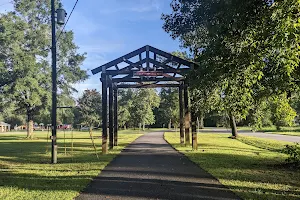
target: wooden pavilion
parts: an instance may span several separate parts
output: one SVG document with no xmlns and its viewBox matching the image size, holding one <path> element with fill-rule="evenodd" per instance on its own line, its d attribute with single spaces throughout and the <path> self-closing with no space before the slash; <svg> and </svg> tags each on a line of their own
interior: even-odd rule
<svg viewBox="0 0 300 200">
<path fill-rule="evenodd" d="M 98 67 L 92 70 L 93 75 L 101 72 L 102 92 L 102 152 L 107 154 L 107 147 L 111 148 L 118 145 L 118 112 L 117 99 L 118 89 L 123 88 L 150 88 L 175 87 L 179 89 L 180 121 L 180 140 L 181 144 L 190 144 L 190 127 L 192 127 L 192 143 L 193 149 L 197 149 L 196 115 L 190 110 L 189 100 L 188 85 L 186 78 L 187 73 L 194 69 L 195 63 L 186 60 L 148 45 L 147 45 L 136 50 Z M 109 105 L 107 105 L 107 96 L 108 98 Z M 106 142 L 109 137 L 109 143 Z"/>
</svg>

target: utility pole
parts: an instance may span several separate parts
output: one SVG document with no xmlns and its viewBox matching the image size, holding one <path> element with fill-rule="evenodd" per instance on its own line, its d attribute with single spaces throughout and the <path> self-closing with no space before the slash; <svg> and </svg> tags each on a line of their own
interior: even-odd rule
<svg viewBox="0 0 300 200">
<path fill-rule="evenodd" d="M 51 50 L 52 54 L 52 113 L 51 117 L 52 125 L 52 135 L 51 137 L 52 141 L 51 162 L 53 164 L 57 163 L 57 111 L 57 76 L 56 57 L 56 25 L 55 14 L 57 11 L 57 20 L 60 25 L 64 23 L 64 21 L 66 14 L 65 10 L 62 9 L 60 4 L 60 7 L 56 12 L 55 7 L 55 0 L 51 0 L 51 14 L 52 34 L 52 46 Z"/>
<path fill-rule="evenodd" d="M 51 161 L 52 165 L 53 164 L 57 163 L 57 117 L 57 78 L 56 59 L 56 36 L 55 7 L 55 0 L 51 0 L 51 14 L 52 34 L 52 49 L 51 47 L 52 55 L 52 114 L 51 118 L 52 122 L 52 138 L 51 136 L 52 142 Z"/>
</svg>

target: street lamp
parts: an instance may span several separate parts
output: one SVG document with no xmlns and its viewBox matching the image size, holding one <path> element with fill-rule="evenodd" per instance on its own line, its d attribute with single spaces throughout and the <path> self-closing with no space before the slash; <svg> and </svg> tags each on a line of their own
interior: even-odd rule
<svg viewBox="0 0 300 200">
<path fill-rule="evenodd" d="M 64 24 L 66 13 L 61 4 L 59 4 L 59 7 L 56 12 L 55 7 L 55 0 L 51 0 L 51 14 L 52 34 L 52 46 L 51 50 L 52 54 L 52 113 L 51 117 L 52 125 L 52 135 L 51 137 L 52 141 L 51 162 L 53 164 L 57 163 L 57 111 L 57 78 L 56 59 L 56 34 L 55 17 L 55 13 L 57 13 L 57 23 L 60 25 Z"/>
</svg>

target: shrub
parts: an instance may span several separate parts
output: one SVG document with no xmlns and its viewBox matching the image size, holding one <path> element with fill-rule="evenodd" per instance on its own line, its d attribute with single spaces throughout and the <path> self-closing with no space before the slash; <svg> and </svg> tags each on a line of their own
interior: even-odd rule
<svg viewBox="0 0 300 200">
<path fill-rule="evenodd" d="M 286 162 L 287 162 L 295 166 L 296 167 L 300 167 L 300 148 L 299 143 L 294 144 L 296 145 L 285 145 L 285 147 L 282 152 L 288 155 L 289 156 L 286 160 Z"/>
<path fill-rule="evenodd" d="M 294 122 L 294 120 L 297 114 L 295 110 L 290 106 L 289 101 L 285 96 L 282 95 L 280 96 L 273 97 L 271 104 L 271 106 L 272 120 L 278 131 L 283 126 L 292 126 Z"/>
</svg>

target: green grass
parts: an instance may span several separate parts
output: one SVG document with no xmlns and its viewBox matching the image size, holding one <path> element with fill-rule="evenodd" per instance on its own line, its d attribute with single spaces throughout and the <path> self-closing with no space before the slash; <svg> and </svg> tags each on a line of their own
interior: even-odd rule
<svg viewBox="0 0 300 200">
<path fill-rule="evenodd" d="M 267 139 L 255 137 L 247 136 L 242 136 L 241 133 L 237 139 L 238 140 L 244 143 L 258 148 L 267 150 L 279 153 L 281 153 L 282 149 L 286 147 L 284 146 L 288 144 L 292 145 L 294 143 L 290 142 L 278 141 L 277 140 Z"/>
<path fill-rule="evenodd" d="M 47 131 L 41 132 L 35 132 L 35 140 L 25 140 L 26 133 L 22 132 L 0 133 L 0 199 L 10 200 L 11 199 L 45 199 L 49 200 L 66 199 L 72 199 L 80 193 L 87 185 L 93 177 L 97 176 L 104 167 L 128 144 L 141 135 L 137 131 L 127 130 L 119 132 L 119 146 L 110 151 L 108 155 L 101 155 L 101 143 L 100 132 L 95 132 L 94 134 L 98 152 L 99 152 L 99 160 L 96 156 L 90 140 L 88 132 L 74 132 L 74 145 L 73 154 L 71 151 L 71 132 L 66 132 L 66 146 L 67 152 L 65 156 L 63 132 L 58 132 L 58 164 L 54 165 L 50 164 L 51 153 L 50 144 L 50 139 L 47 144 Z"/>
<path fill-rule="evenodd" d="M 300 127 L 281 127 L 281 130 L 276 130 L 276 127 L 274 126 L 272 127 L 263 127 L 262 129 L 258 130 L 260 132 L 264 132 L 270 134 L 276 134 L 287 135 L 296 136 L 300 136 Z M 238 127 L 238 130 L 249 130 L 250 132 L 251 128 L 252 127 Z"/>
<path fill-rule="evenodd" d="M 300 199 L 300 170 L 297 171 L 285 168 L 282 164 L 287 156 L 277 151 L 285 144 L 293 144 L 286 142 L 284 143 L 271 140 L 258 138 L 241 136 L 239 140 L 229 139 L 227 134 L 216 134 L 202 133 L 198 134 L 199 151 L 191 151 L 191 146 L 183 147 L 179 145 L 179 133 L 166 132 L 165 137 L 175 148 L 185 154 L 194 162 L 210 173 L 243 199 L 249 199 L 261 200 L 265 199 L 280 200 L 284 199 L 293 200 Z"/>
<path fill-rule="evenodd" d="M 282 127 L 281 130 L 276 130 L 276 128 L 274 127 L 266 127 L 261 130 L 262 131 L 266 133 L 273 134 L 289 135 L 296 136 L 300 136 L 300 127 Z"/>
</svg>

